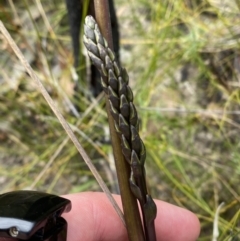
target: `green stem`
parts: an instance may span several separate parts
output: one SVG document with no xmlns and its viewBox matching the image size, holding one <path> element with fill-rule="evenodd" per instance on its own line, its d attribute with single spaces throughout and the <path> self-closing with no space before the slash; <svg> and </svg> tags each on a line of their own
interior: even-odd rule
<svg viewBox="0 0 240 241">
<path fill-rule="evenodd" d="M 107 93 L 106 96 L 106 105 L 108 117 L 109 124 L 114 157 L 120 190 L 123 208 L 124 214 L 128 235 L 130 241 L 143 241 L 145 240 L 140 217 L 137 201 L 132 192 L 129 185 L 130 167 L 124 157 L 122 153 L 121 143 L 119 138 L 115 130 L 114 120 L 110 112 L 110 108 Z M 109 11 L 108 0 L 94 0 L 96 20 L 102 33 L 104 37 L 107 41 L 110 48 L 113 49 L 112 33 L 111 29 Z"/>
</svg>

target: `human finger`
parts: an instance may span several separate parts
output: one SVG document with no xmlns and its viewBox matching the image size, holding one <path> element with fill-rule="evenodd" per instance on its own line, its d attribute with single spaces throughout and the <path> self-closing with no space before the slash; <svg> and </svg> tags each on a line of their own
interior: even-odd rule
<svg viewBox="0 0 240 241">
<path fill-rule="evenodd" d="M 69 213 L 63 214 L 68 222 L 68 241 L 82 241 L 80 240 L 89 241 L 128 241 L 126 228 L 124 226 L 104 193 L 92 192 L 85 193 L 72 194 L 64 196 L 72 201 L 72 209 Z M 155 222 L 157 241 L 195 241 L 199 235 L 200 227 L 198 218 L 191 212 L 187 210 L 159 200 L 155 200 L 157 207 L 157 216 Z M 121 206 L 121 200 L 119 195 L 113 195 L 119 205 Z"/>
</svg>

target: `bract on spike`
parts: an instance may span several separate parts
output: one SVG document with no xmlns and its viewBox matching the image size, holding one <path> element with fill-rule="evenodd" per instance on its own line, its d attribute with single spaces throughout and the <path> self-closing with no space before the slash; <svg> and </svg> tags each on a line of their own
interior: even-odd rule
<svg viewBox="0 0 240 241">
<path fill-rule="evenodd" d="M 109 78 L 112 78 L 117 79 L 117 78 L 112 69 L 109 69 L 108 74 L 109 74 Z"/>
<path fill-rule="evenodd" d="M 109 98 L 111 101 L 115 109 L 116 107 L 117 111 L 119 109 L 120 101 L 117 95 L 111 87 L 112 86 L 108 86 L 108 94 Z"/>
<path fill-rule="evenodd" d="M 95 24 L 94 27 L 94 31 L 96 31 L 100 33 L 101 34 L 98 24 Z"/>
<path fill-rule="evenodd" d="M 130 165 L 131 157 L 131 149 L 127 140 L 124 135 L 121 135 L 121 140 L 122 152 L 124 155 L 126 160 L 126 162 L 127 160 Z"/>
<path fill-rule="evenodd" d="M 138 119 L 137 112 L 135 107 L 133 103 L 131 101 L 129 105 L 130 107 L 130 121 L 131 125 L 136 126 Z"/>
<path fill-rule="evenodd" d="M 153 222 L 157 215 L 157 208 L 155 203 L 150 195 L 146 195 L 146 202 L 144 206 L 144 214 L 146 221 L 148 224 L 152 222 Z"/>
<path fill-rule="evenodd" d="M 88 25 L 84 25 L 84 34 L 85 34 L 87 38 L 92 39 L 93 41 L 97 41 L 95 40 L 95 36 L 94 32 Z"/>
<path fill-rule="evenodd" d="M 94 32 L 96 40 L 96 43 L 100 44 L 104 46 L 104 41 L 103 37 L 100 32 L 99 29 L 97 29 L 95 28 Z"/>
<path fill-rule="evenodd" d="M 133 174 L 131 171 L 131 175 L 129 180 L 130 188 L 135 197 L 140 201 L 142 201 L 142 193 L 139 187 L 137 186 L 133 176 Z"/>
<path fill-rule="evenodd" d="M 103 38 L 104 42 L 104 45 L 107 49 L 108 45 L 108 44 L 105 38 Z"/>
<path fill-rule="evenodd" d="M 96 44 L 90 39 L 88 39 L 88 43 L 86 47 L 87 47 L 88 51 L 92 52 L 92 53 L 98 57 L 99 57 L 99 50 Z"/>
<path fill-rule="evenodd" d="M 88 39 L 84 34 L 83 36 L 83 40 L 84 44 L 88 44 Z"/>
<path fill-rule="evenodd" d="M 101 58 L 103 62 L 105 62 L 106 50 L 103 46 L 103 44 L 102 46 L 99 42 L 97 45 L 99 52 L 100 58 Z"/>
<path fill-rule="evenodd" d="M 113 69 L 113 64 L 111 60 L 108 55 L 106 56 L 105 57 L 105 64 L 107 69 Z"/>
<path fill-rule="evenodd" d="M 109 56 L 112 61 L 116 60 L 115 59 L 115 56 L 111 49 L 109 48 L 107 48 L 107 51 Z"/>
<path fill-rule="evenodd" d="M 104 65 L 105 64 L 101 64 L 101 69 L 104 76 L 107 77 L 107 71 Z"/>
<path fill-rule="evenodd" d="M 120 114 L 119 115 L 119 125 L 124 125 L 128 127 L 129 129 L 129 126 L 127 122 L 124 117 Z"/>
<path fill-rule="evenodd" d="M 143 175 L 142 169 L 143 170 L 138 157 L 136 152 L 133 150 L 132 149 L 131 160 L 131 167 L 133 174 L 134 178 L 141 178 Z"/>
<path fill-rule="evenodd" d="M 120 137 L 121 136 L 121 132 L 119 128 L 119 126 L 115 120 L 114 123 L 115 129 L 119 136 Z"/>
<path fill-rule="evenodd" d="M 107 94 L 108 91 L 107 86 L 106 86 L 104 81 L 102 77 L 101 80 L 100 79 L 102 87 L 105 93 Z"/>
<path fill-rule="evenodd" d="M 101 59 L 96 56 L 92 53 L 88 51 L 88 54 L 93 63 L 95 64 L 99 71 L 101 71 L 101 66 L 103 63 Z"/>
<path fill-rule="evenodd" d="M 110 110 L 114 120 L 117 122 L 118 122 L 119 118 L 119 114 L 118 110 L 114 107 L 110 99 L 109 98 Z"/>
<path fill-rule="evenodd" d="M 129 126 L 124 117 L 120 114 L 119 115 L 119 129 L 120 129 L 122 133 L 129 142 L 130 140 L 130 130 Z"/>
<path fill-rule="evenodd" d="M 130 113 L 129 104 L 125 96 L 123 95 L 121 95 L 120 100 L 120 113 L 123 115 L 125 119 L 129 120 Z"/>
<path fill-rule="evenodd" d="M 117 76 L 120 76 L 120 71 L 119 67 L 116 62 L 116 61 L 113 62 L 114 70 Z"/>
<path fill-rule="evenodd" d="M 141 148 L 140 155 L 139 159 L 142 166 L 144 166 L 146 158 L 146 149 L 144 144 L 142 140 L 140 138 L 141 144 Z"/>
<path fill-rule="evenodd" d="M 127 72 L 125 68 L 122 68 L 121 73 L 122 77 L 126 84 L 130 83 L 129 82 L 129 77 Z"/>
<path fill-rule="evenodd" d="M 108 83 L 111 87 L 117 94 L 118 91 L 118 84 L 117 79 L 113 78 L 109 78 L 108 81 Z"/>
<path fill-rule="evenodd" d="M 127 84 L 127 97 L 129 102 L 133 102 L 133 94 L 131 89 Z"/>
<path fill-rule="evenodd" d="M 121 95 L 120 98 L 120 106 L 121 108 L 124 104 L 128 104 L 128 102 L 125 96 L 126 95 Z"/>
<path fill-rule="evenodd" d="M 127 96 L 127 85 L 126 84 L 121 77 L 118 78 L 119 86 L 119 96 L 123 95 Z"/>
<path fill-rule="evenodd" d="M 139 135 L 135 127 L 131 125 L 130 130 L 131 128 L 131 145 L 133 150 L 135 150 L 135 151 L 138 155 L 139 156 L 140 156 L 142 145 L 142 143 Z"/>
</svg>

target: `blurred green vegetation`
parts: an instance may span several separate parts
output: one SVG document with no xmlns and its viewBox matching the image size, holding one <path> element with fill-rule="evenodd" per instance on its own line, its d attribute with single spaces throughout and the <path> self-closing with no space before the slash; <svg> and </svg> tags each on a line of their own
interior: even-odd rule
<svg viewBox="0 0 240 241">
<path fill-rule="evenodd" d="M 146 145 L 147 151 L 146 171 L 150 190 L 154 198 L 158 198 L 189 209 L 197 214 L 201 221 L 202 231 L 199 240 L 212 240 L 214 219 L 218 206 L 224 202 L 219 214 L 218 226 L 220 234 L 217 240 L 239 240 L 239 211 L 240 147 L 239 143 L 240 123 L 239 93 L 240 81 L 240 51 L 239 40 L 240 32 L 239 5 L 233 0 L 229 1 L 211 0 L 207 1 L 181 0 L 130 0 L 115 0 L 121 35 L 121 55 L 122 63 L 129 73 L 131 85 L 135 95 L 135 101 L 141 120 L 141 135 Z M 99 187 L 54 115 L 30 78 L 25 72 L 5 41 L 0 34 L 1 47 L 0 100 L 0 182 L 1 192 L 17 189 L 29 188 L 62 194 L 72 192 L 99 190 Z M 86 79 L 79 79 L 80 87 L 78 94 L 74 91 L 72 50 L 65 4 L 63 1 L 29 0 L 13 2 L 9 0 L 0 4 L 0 18 L 4 23 L 51 95 L 110 188 L 115 191 L 116 180 L 114 176 L 103 95 L 94 100 L 86 85 Z"/>
</svg>

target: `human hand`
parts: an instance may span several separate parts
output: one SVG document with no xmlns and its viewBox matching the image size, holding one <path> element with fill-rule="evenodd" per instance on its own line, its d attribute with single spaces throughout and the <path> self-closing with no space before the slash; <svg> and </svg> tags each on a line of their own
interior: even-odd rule
<svg viewBox="0 0 240 241">
<path fill-rule="evenodd" d="M 127 232 L 120 219 L 107 198 L 104 193 L 92 192 L 85 192 L 87 193 L 69 194 L 64 197 L 72 201 L 72 209 L 70 212 L 63 215 L 68 223 L 68 234 L 67 241 L 128 241 Z M 199 235 L 200 229 L 199 221 L 195 214 L 189 211 L 162 201 L 155 200 L 157 207 L 157 216 L 155 220 L 156 235 L 158 241 L 196 241 Z M 121 200 L 119 195 L 113 195 L 118 204 L 121 206 Z"/>
</svg>

